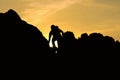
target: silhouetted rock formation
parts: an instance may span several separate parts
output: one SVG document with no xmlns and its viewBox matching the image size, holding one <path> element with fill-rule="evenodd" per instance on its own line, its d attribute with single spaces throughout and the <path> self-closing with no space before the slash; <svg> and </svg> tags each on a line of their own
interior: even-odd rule
<svg viewBox="0 0 120 80">
<path fill-rule="evenodd" d="M 18 58 L 19 57 L 24 58 L 22 57 L 26 58 L 30 58 L 32 59 L 39 58 L 41 56 L 48 56 L 49 51 L 49 47 L 47 39 L 45 39 L 45 38 L 41 32 L 34 26 L 22 20 L 21 19 L 19 16 L 14 10 L 11 9 L 5 13 L 0 13 L 0 28 L 1 36 L 0 40 L 1 52 L 0 54 L 8 57 L 14 57 Z"/>
<path fill-rule="evenodd" d="M 39 30 L 34 26 L 30 24 L 29 24 L 20 18 L 20 16 L 13 10 L 11 9 L 5 13 L 0 13 L 0 51 L 1 65 L 3 72 L 3 74 L 6 76 L 4 73 L 11 74 L 12 74 L 12 77 L 15 77 L 13 73 L 15 73 L 18 77 L 19 73 L 21 78 L 21 73 L 26 76 L 26 74 L 32 74 L 36 72 L 41 72 L 42 69 L 43 74 L 47 72 L 50 73 L 53 71 L 55 74 L 59 72 L 63 72 L 71 74 L 71 71 L 75 73 L 80 72 L 86 77 L 86 73 L 92 75 L 88 75 L 91 77 L 92 76 L 94 77 L 99 75 L 100 78 L 102 73 L 105 77 L 107 73 L 109 75 L 113 74 L 118 75 L 119 66 L 120 48 L 120 43 L 119 41 L 115 41 L 112 37 L 108 36 L 105 36 L 100 33 L 92 33 L 88 35 L 87 33 L 83 33 L 78 39 L 76 39 L 73 32 L 69 31 L 63 32 L 61 31 L 63 30 L 58 30 L 57 33 L 55 28 L 55 34 L 58 34 L 57 39 L 54 40 L 58 40 L 59 44 L 58 48 L 53 48 L 49 47 L 49 41 L 45 38 L 40 30 Z M 47 56 L 57 56 L 57 58 L 53 59 L 46 59 Z M 59 32 L 63 33 L 63 35 L 60 35 Z M 58 56 L 62 56 L 62 58 L 58 58 Z"/>
<path fill-rule="evenodd" d="M 5 13 L 0 13 L 0 27 L 1 37 L 0 35 L 1 56 L 8 57 L 12 57 L 21 58 L 19 57 L 30 59 L 28 58 L 35 59 L 39 59 L 39 57 L 44 56 L 65 56 L 78 57 L 81 59 L 88 60 L 92 59 L 96 60 L 107 59 L 117 59 L 119 58 L 120 48 L 120 43 L 119 41 L 115 41 L 112 37 L 108 36 L 105 36 L 100 33 L 92 33 L 88 35 L 87 33 L 83 33 L 78 39 L 76 39 L 73 32 L 69 31 L 63 33 L 61 29 L 61 32 L 64 34 L 58 38 L 59 42 L 59 44 L 58 48 L 51 48 L 50 49 L 48 40 L 44 37 L 41 31 L 39 30 L 34 26 L 30 24 L 29 24 L 20 18 L 19 15 L 13 10 L 11 9 Z"/>
<path fill-rule="evenodd" d="M 73 33 L 74 32 L 68 31 L 64 33 L 62 39 L 62 43 L 59 44 L 61 44 L 60 48 L 61 48 L 64 55 L 66 55 L 71 56 L 69 55 L 73 56 L 73 53 L 75 56 L 77 52 L 76 49 L 76 41 L 77 41 Z"/>
</svg>

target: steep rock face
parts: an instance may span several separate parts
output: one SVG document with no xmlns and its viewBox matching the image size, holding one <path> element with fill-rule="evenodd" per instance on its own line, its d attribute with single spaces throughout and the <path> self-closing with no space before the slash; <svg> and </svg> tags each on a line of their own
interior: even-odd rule
<svg viewBox="0 0 120 80">
<path fill-rule="evenodd" d="M 45 38 L 40 30 L 39 30 L 34 26 L 30 24 L 29 24 L 20 18 L 20 16 L 13 10 L 12 9 L 8 10 L 8 11 L 4 13 L 0 13 L 0 38 L 1 36 L 0 41 L 1 51 L 1 55 L 7 55 L 12 56 L 10 57 L 17 55 L 15 56 L 29 57 L 27 56 L 32 57 L 39 57 L 44 55 L 48 55 L 49 51 L 49 47 L 48 42 Z"/>
</svg>

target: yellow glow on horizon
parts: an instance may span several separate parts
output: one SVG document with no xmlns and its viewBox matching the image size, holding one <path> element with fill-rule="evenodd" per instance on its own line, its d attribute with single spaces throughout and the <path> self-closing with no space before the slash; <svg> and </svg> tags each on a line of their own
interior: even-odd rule
<svg viewBox="0 0 120 80">
<path fill-rule="evenodd" d="M 21 18 L 30 24 L 34 25 L 35 26 L 42 32 L 46 39 L 48 39 L 48 35 L 50 30 L 50 26 L 53 24 L 60 26 L 60 27 L 64 32 L 67 31 L 71 31 L 75 34 L 76 38 L 80 37 L 81 34 L 85 32 L 89 34 L 93 32 L 99 32 L 105 35 L 107 35 L 111 36 L 117 40 L 120 40 L 120 7 L 120 1 L 118 0 L 11 0 L 0 0 L 0 7 L 1 11 L 0 12 L 4 12 L 8 10 L 9 9 L 13 9 L 17 11 Z M 50 46 L 52 46 L 51 43 Z"/>
</svg>

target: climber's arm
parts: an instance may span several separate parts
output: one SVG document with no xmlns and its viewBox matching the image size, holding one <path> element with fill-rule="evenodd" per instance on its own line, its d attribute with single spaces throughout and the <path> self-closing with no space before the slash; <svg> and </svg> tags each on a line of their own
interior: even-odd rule
<svg viewBox="0 0 120 80">
<path fill-rule="evenodd" d="M 62 34 L 63 36 L 64 33 L 61 29 L 60 31 Z"/>
</svg>

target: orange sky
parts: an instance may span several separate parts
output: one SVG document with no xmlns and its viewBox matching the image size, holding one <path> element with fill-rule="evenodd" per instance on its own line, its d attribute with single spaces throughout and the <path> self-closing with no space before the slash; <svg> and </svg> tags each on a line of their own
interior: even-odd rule
<svg viewBox="0 0 120 80">
<path fill-rule="evenodd" d="M 85 32 L 89 34 L 90 33 L 95 32 L 99 32 L 103 34 L 103 35 L 107 35 L 111 36 L 116 40 L 120 40 L 120 0 L 0 0 L 0 12 L 6 12 L 8 9 L 12 9 L 16 10 L 21 17 L 22 19 L 35 26 L 42 32 L 44 36 L 48 39 L 48 35 L 50 30 L 51 23 L 52 24 L 58 25 L 63 31 L 73 31 L 77 39 L 81 34 Z"/>
</svg>

